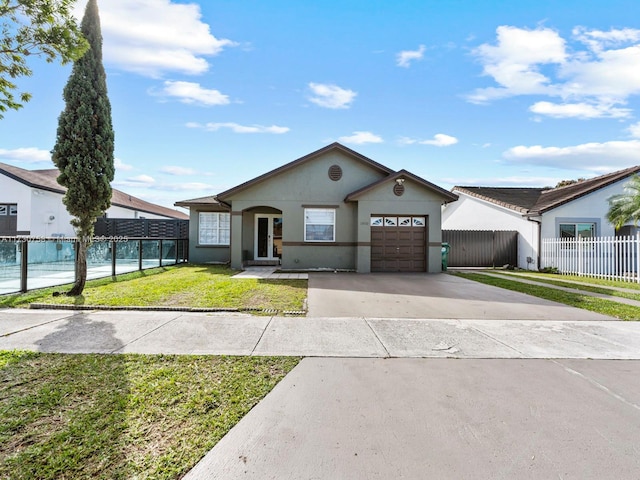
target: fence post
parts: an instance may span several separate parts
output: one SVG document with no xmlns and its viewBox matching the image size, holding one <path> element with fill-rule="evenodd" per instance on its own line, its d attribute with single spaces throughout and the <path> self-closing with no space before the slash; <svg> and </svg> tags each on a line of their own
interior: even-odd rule
<svg viewBox="0 0 640 480">
<path fill-rule="evenodd" d="M 117 245 L 114 239 L 111 242 L 111 250 L 112 276 L 116 277 L 116 247 Z"/>
<path fill-rule="evenodd" d="M 139 239 L 138 242 L 138 251 L 139 249 L 138 260 L 139 269 L 141 272 L 142 268 L 143 250 L 142 247 L 142 239 Z"/>
<path fill-rule="evenodd" d="M 28 265 L 28 243 L 26 240 L 20 243 L 21 247 L 21 252 L 20 286 L 20 291 L 23 293 L 27 292 Z"/>
<path fill-rule="evenodd" d="M 158 244 L 159 252 L 159 265 L 161 268 L 163 264 L 162 260 L 163 254 L 163 240 L 161 239 L 159 239 L 159 246 Z"/>
<path fill-rule="evenodd" d="M 636 260 L 636 283 L 640 283 L 640 232 L 639 230 L 636 234 L 636 239 L 634 251 Z"/>
<path fill-rule="evenodd" d="M 179 252 L 181 243 L 180 239 L 176 237 L 175 244 L 175 264 L 178 265 L 179 261 Z"/>
</svg>

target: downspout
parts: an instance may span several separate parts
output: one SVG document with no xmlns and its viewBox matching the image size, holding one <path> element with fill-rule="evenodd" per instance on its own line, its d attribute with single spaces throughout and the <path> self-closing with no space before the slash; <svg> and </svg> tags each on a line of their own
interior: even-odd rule
<svg viewBox="0 0 640 480">
<path fill-rule="evenodd" d="M 537 256 L 536 261 L 537 269 L 538 271 L 541 267 L 540 259 L 541 245 L 541 224 L 542 224 L 541 220 L 537 220 L 532 218 L 528 214 L 524 216 L 528 219 L 526 220 L 533 222 L 537 224 Z"/>
</svg>

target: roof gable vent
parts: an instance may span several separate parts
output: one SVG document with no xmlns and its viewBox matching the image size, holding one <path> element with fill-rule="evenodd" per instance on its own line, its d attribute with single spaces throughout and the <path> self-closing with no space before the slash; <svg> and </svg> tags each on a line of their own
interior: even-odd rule
<svg viewBox="0 0 640 480">
<path fill-rule="evenodd" d="M 329 168 L 328 173 L 329 178 L 333 181 L 337 181 L 341 179 L 343 174 L 342 169 L 339 165 L 334 164 Z"/>
</svg>

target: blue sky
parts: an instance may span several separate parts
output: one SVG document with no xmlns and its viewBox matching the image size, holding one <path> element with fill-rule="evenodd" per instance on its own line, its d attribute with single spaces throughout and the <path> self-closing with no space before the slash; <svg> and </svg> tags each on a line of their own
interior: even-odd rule
<svg viewBox="0 0 640 480">
<path fill-rule="evenodd" d="M 116 140 L 116 188 L 167 207 L 180 200 L 215 194 L 336 141 L 396 170 L 404 168 L 446 189 L 459 185 L 512 186 L 548 186 L 564 179 L 586 178 L 640 163 L 640 3 L 634 0 L 407 1 L 346 0 L 334 1 L 267 0 L 179 1 L 157 0 L 99 0 L 104 41 L 103 46 Z M 0 161 L 29 169 L 52 168 L 49 152 L 54 144 L 58 117 L 63 108 L 62 92 L 71 68 L 32 59 L 33 77 L 20 81 L 20 88 L 31 92 L 34 99 L 21 110 L 7 113 L 0 123 Z M 82 16 L 84 1 L 78 2 L 78 17 Z"/>
</svg>

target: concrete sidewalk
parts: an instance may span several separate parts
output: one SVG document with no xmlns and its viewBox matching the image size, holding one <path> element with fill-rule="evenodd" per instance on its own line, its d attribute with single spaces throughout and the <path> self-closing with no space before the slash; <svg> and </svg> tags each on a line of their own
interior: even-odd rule
<svg viewBox="0 0 640 480">
<path fill-rule="evenodd" d="M 257 405 L 185 476 L 184 480 L 241 479 L 251 480 L 286 479 L 358 480 L 385 479 L 537 480 L 542 479 L 637 479 L 640 466 L 638 431 L 640 424 L 640 361 L 548 360 L 490 360 L 305 358 Z"/>
<path fill-rule="evenodd" d="M 128 312 L 0 309 L 0 349 L 23 349 L 46 352 L 79 353 L 208 354 L 241 355 L 280 355 L 326 357 L 520 358 L 640 359 L 640 322 L 602 321 L 570 321 L 385 318 L 317 318 L 275 317 L 228 314 L 165 312 Z"/>
</svg>

